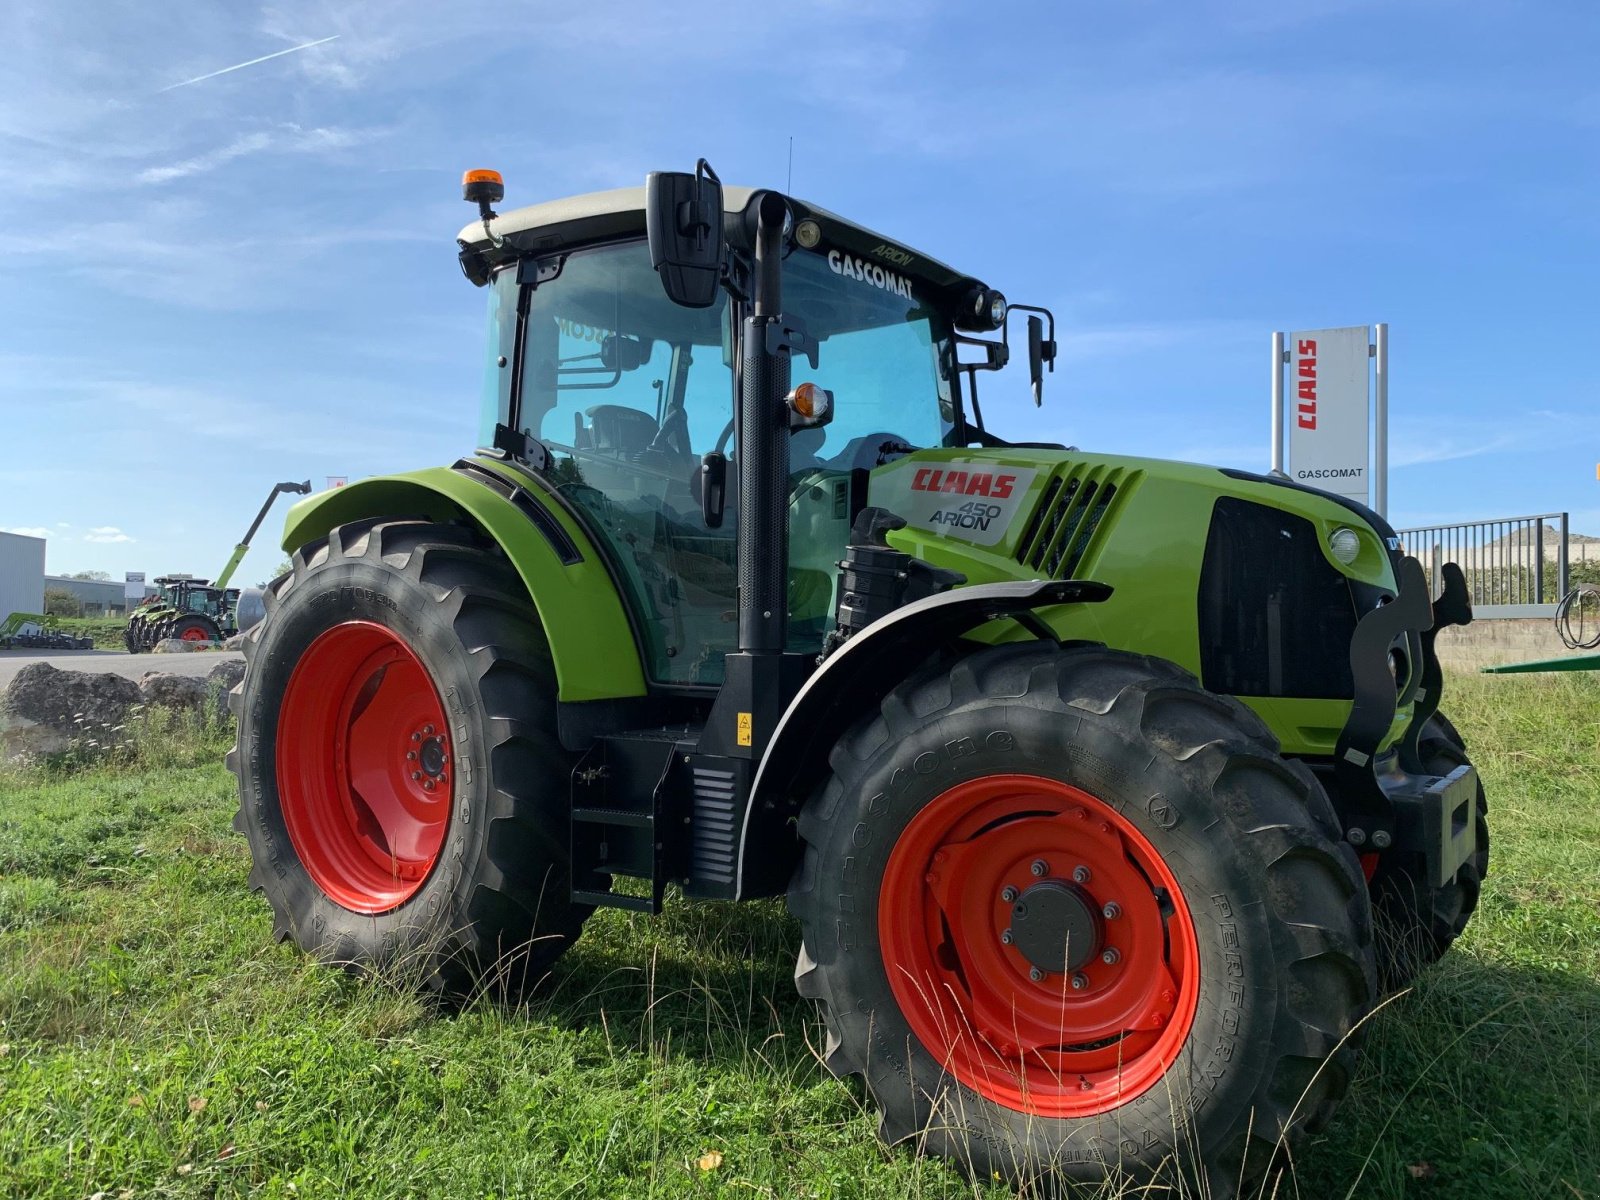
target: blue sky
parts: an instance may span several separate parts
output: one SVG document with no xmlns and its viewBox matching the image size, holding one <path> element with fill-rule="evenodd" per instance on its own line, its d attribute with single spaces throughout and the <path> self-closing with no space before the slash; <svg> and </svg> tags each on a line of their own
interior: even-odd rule
<svg viewBox="0 0 1600 1200">
<path fill-rule="evenodd" d="M 1015 300 L 1051 305 L 1061 322 L 1062 360 L 1037 413 L 1020 376 L 985 392 L 989 422 L 1019 440 L 1061 439 L 1089 448 L 1265 468 L 1269 331 L 1387 320 L 1392 334 L 1392 514 L 1396 525 L 1572 509 L 1577 529 L 1600 534 L 1600 381 L 1595 290 L 1600 258 L 1600 4 L 1332 0 L 1082 3 L 961 5 L 880 0 L 782 5 L 615 3 L 194 3 L 10 0 L 0 23 L 0 528 L 50 531 L 49 569 L 214 573 L 275 480 L 365 474 L 451 461 L 474 443 L 485 299 L 459 276 L 452 237 L 470 215 L 458 196 L 462 169 L 492 165 L 507 175 L 507 206 L 639 181 L 707 155 L 725 180 L 782 187 L 792 134 L 795 192 L 991 281 Z M 280 558 L 263 538 L 241 574 L 254 583 Z M 328 37 L 333 41 L 191 83 L 223 68 Z"/>
</svg>

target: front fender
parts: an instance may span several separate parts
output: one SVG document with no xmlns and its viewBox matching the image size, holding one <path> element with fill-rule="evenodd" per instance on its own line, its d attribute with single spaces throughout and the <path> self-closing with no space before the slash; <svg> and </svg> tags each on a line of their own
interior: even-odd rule
<svg viewBox="0 0 1600 1200">
<path fill-rule="evenodd" d="M 536 609 L 551 648 L 561 701 L 585 701 L 645 695 L 646 686 L 638 649 L 615 584 L 593 544 L 570 516 L 534 482 L 500 467 L 495 461 L 479 458 L 444 467 L 366 479 L 298 501 L 287 513 L 282 544 L 287 553 L 324 536 L 339 525 L 371 517 L 419 517 L 438 522 L 468 522 L 501 548 L 519 574 Z"/>
<path fill-rule="evenodd" d="M 930 654 L 989 622 L 1012 619 L 1037 637 L 1055 638 L 1036 610 L 1053 605 L 1104 602 L 1113 589 L 1099 582 L 1033 580 L 968 586 L 915 601 L 878 619 L 843 645 L 810 676 L 782 715 L 757 769 L 741 834 L 737 894 L 740 899 L 780 893 L 787 885 L 796 850 L 790 820 L 826 772 L 830 747 L 866 712 L 874 710 L 888 693 Z"/>
</svg>

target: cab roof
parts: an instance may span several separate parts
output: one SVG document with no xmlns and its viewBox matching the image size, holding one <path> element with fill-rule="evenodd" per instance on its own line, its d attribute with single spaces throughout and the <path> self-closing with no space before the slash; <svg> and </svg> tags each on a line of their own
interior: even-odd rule
<svg viewBox="0 0 1600 1200">
<path fill-rule="evenodd" d="M 504 212 L 489 222 L 493 234 L 504 241 L 498 247 L 491 243 L 480 220 L 467 224 L 458 235 L 463 270 L 480 287 L 496 267 L 522 257 L 559 253 L 589 244 L 646 235 L 645 188 L 641 186 L 597 192 L 545 202 Z M 919 279 L 939 290 L 963 291 L 979 282 L 932 258 L 811 203 L 788 196 L 795 223 L 811 218 L 822 227 L 819 251 L 836 250 Z M 731 240 L 737 242 L 760 190 L 726 185 L 723 190 L 725 224 Z"/>
</svg>

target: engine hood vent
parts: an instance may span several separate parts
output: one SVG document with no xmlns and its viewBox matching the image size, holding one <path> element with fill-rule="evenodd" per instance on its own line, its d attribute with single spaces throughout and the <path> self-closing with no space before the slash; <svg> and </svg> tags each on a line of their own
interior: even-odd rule
<svg viewBox="0 0 1600 1200">
<path fill-rule="evenodd" d="M 1032 515 L 1017 548 L 1016 561 L 1045 577 L 1060 579 L 1073 579 L 1081 565 L 1099 548 L 1123 497 L 1143 475 L 1138 470 L 1068 465 L 1059 469 L 1046 483 L 1042 499 Z"/>
</svg>

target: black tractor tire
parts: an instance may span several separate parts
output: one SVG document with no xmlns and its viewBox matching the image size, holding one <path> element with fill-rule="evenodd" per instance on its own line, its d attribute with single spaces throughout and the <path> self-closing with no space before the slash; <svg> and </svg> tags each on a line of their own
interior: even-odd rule
<svg viewBox="0 0 1600 1200">
<path fill-rule="evenodd" d="M 1432 886 L 1421 854 L 1385 856 L 1371 882 L 1381 981 L 1387 993 L 1407 987 L 1419 972 L 1441 959 L 1466 928 L 1476 908 L 1489 867 L 1488 799 L 1480 776 L 1475 806 L 1477 850 L 1448 883 Z M 1417 746 L 1425 773 L 1441 776 L 1471 762 L 1460 734 L 1444 714 L 1435 714 L 1424 727 Z"/>
<path fill-rule="evenodd" d="M 830 754 L 831 776 L 806 805 L 798 822 L 805 853 L 787 898 L 804 931 L 795 982 L 802 995 L 817 1001 L 826 1029 L 824 1063 L 836 1076 L 860 1075 L 879 1110 L 880 1137 L 946 1157 L 976 1181 L 1002 1176 L 1048 1196 L 1113 1180 L 1134 1182 L 1140 1195 L 1226 1195 L 1283 1167 L 1287 1144 L 1325 1125 L 1352 1078 L 1361 1023 L 1377 996 L 1370 905 L 1358 858 L 1342 841 L 1332 805 L 1308 770 L 1283 758 L 1269 729 L 1242 703 L 1204 691 L 1191 676 L 1166 661 L 1095 647 L 1016 644 L 983 650 L 920 670 L 842 737 Z M 1179 1049 L 1156 1061 L 1155 1082 L 1123 1102 L 1119 1048 L 1102 1112 L 1077 1116 L 997 1102 L 958 1076 L 950 1047 L 935 1052 L 915 1031 L 891 985 L 880 912 L 881 884 L 912 824 L 960 788 L 993 786 L 1017 777 L 1055 781 L 1095 797 L 1160 857 L 1193 921 L 1196 1001 Z M 980 1039 L 983 1030 L 965 1007 L 950 1027 Z M 936 950 L 946 963 L 965 954 L 950 940 Z M 1003 1012 L 1021 1012 L 1021 981 Z M 896 888 L 902 906 L 921 903 Z"/>
<path fill-rule="evenodd" d="M 124 632 L 124 642 L 129 653 L 136 654 L 145 652 L 147 648 L 143 640 L 144 622 L 143 617 L 135 616 L 130 618 Z"/>
<path fill-rule="evenodd" d="M 194 639 L 212 642 L 221 642 L 221 632 L 216 623 L 210 617 L 199 614 L 188 614 L 174 619 L 167 624 L 163 637 L 181 640 L 191 640 L 190 635 L 195 634 L 204 635 Z"/>
<path fill-rule="evenodd" d="M 505 559 L 467 528 L 414 520 L 368 520 L 345 525 L 292 554 L 292 570 L 266 589 L 266 618 L 250 630 L 243 644 L 247 671 L 229 696 L 239 733 L 227 764 L 239 777 L 240 810 L 234 826 L 248 838 L 253 864 L 248 881 L 272 906 L 276 939 L 291 939 L 309 954 L 359 973 L 377 973 L 447 999 L 482 991 L 509 997 L 529 988 L 576 938 L 592 908 L 571 902 L 567 829 L 572 758 L 556 737 L 556 685 L 549 647 L 525 587 Z M 301 755 L 279 755 L 279 740 L 318 723 L 314 706 L 294 701 L 293 677 L 302 664 L 318 680 L 329 657 L 312 646 L 332 630 L 380 637 L 418 673 L 404 695 L 424 694 L 427 683 L 440 719 L 438 764 L 429 764 L 425 740 L 421 764 L 450 775 L 437 851 L 411 893 L 392 906 L 351 907 L 330 895 L 306 861 L 327 861 L 325 846 L 296 847 L 285 813 L 313 811 Z M 354 703 L 377 705 L 388 668 L 380 668 Z M 342 733 L 324 758 L 355 760 L 353 733 Z M 395 723 L 397 752 L 407 746 L 406 731 Z M 357 796 L 368 820 L 377 823 L 370 800 Z M 395 776 L 395 798 L 407 785 Z M 361 816 L 344 823 L 361 830 Z"/>
</svg>

